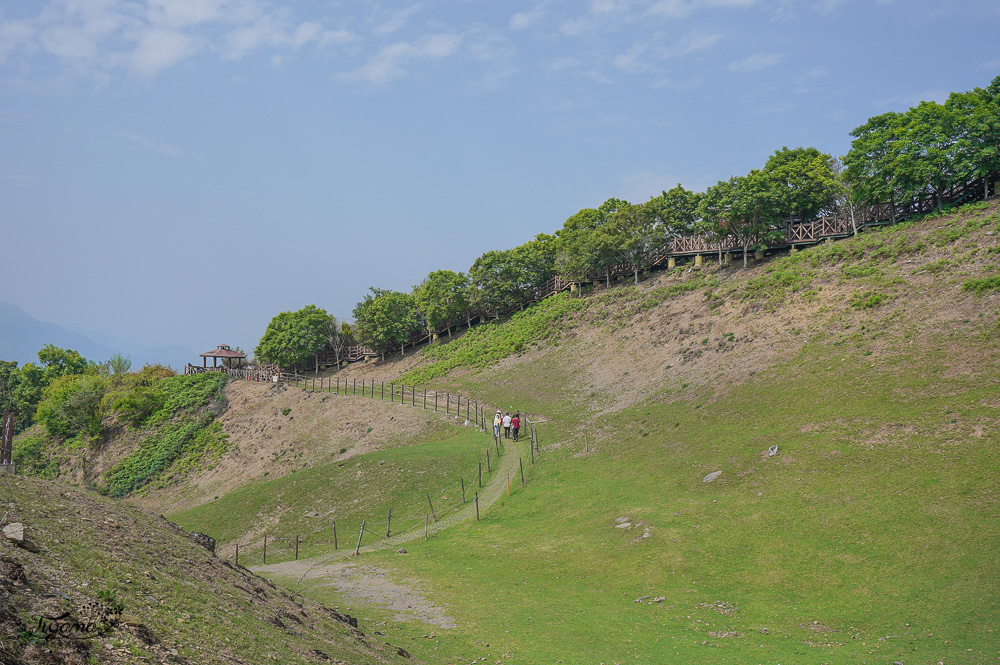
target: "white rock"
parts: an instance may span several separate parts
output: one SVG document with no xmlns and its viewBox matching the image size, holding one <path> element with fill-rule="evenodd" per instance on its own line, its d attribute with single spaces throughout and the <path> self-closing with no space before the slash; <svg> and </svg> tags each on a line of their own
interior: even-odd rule
<svg viewBox="0 0 1000 665">
<path fill-rule="evenodd" d="M 703 483 L 708 483 L 712 482 L 719 477 L 722 473 L 721 469 L 720 471 L 713 472 L 707 475 L 703 479 Z"/>
<path fill-rule="evenodd" d="M 18 543 L 23 543 L 25 538 L 24 531 L 24 527 L 22 523 L 13 523 L 6 525 L 3 529 L 3 535 L 8 539 Z"/>
</svg>

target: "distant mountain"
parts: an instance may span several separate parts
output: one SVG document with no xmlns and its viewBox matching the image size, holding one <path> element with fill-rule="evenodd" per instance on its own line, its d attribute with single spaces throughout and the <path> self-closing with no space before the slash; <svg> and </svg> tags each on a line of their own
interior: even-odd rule
<svg viewBox="0 0 1000 665">
<path fill-rule="evenodd" d="M 176 345 L 163 347 L 141 348 L 125 340 L 77 327 L 70 327 L 39 321 L 15 305 L 0 301 L 0 360 L 17 361 L 22 365 L 27 362 L 38 362 L 37 352 L 48 343 L 77 351 L 90 360 L 103 361 L 118 353 L 131 356 L 133 368 L 138 368 L 148 363 L 169 365 L 178 371 L 188 363 L 198 361 L 197 353 Z"/>
</svg>

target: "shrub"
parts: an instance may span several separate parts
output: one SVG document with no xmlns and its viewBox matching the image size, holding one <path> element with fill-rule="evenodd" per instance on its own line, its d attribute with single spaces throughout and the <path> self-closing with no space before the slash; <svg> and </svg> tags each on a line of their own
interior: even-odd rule
<svg viewBox="0 0 1000 665">
<path fill-rule="evenodd" d="M 995 290 L 1000 289 L 1000 274 L 979 278 L 973 278 L 966 281 L 963 285 L 964 291 L 973 291 L 979 294 L 989 290 Z"/>
<path fill-rule="evenodd" d="M 101 425 L 101 405 L 107 386 L 106 378 L 94 375 L 70 375 L 58 378 L 45 389 L 42 400 L 37 409 L 35 419 L 43 425 L 51 436 L 66 439 L 72 438 L 82 434 L 94 436 L 100 433 Z"/>
<path fill-rule="evenodd" d="M 12 452 L 12 458 L 19 471 L 31 475 L 36 475 L 45 478 L 53 478 L 59 475 L 59 464 L 56 456 L 52 454 L 52 442 L 44 437 L 36 436 L 23 436 L 15 441 Z"/>
<path fill-rule="evenodd" d="M 876 308 L 888 299 L 888 296 L 874 291 L 865 291 L 853 295 L 850 299 L 850 305 L 856 309 L 869 309 Z"/>
</svg>

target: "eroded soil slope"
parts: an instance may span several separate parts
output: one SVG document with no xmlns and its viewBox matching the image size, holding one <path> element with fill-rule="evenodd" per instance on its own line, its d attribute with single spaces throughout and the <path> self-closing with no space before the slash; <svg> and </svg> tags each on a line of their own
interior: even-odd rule
<svg viewBox="0 0 1000 665">
<path fill-rule="evenodd" d="M 349 617 L 293 595 L 215 556 L 186 533 L 163 518 L 96 494 L 45 481 L 0 475 L 3 526 L 13 522 L 24 524 L 32 551 L 0 537 L 0 663 L 198 663 L 380 663 L 413 662 Z M 111 617 L 100 634 L 70 628 L 61 639 L 46 639 L 37 618 L 64 616 L 64 622 L 87 623 L 100 614 Z M 118 612 L 104 611 L 119 602 Z"/>
<path fill-rule="evenodd" d="M 179 482 L 131 499 L 134 503 L 162 512 L 176 511 L 202 504 L 256 479 L 273 479 L 296 469 L 345 460 L 353 456 L 389 447 L 407 444 L 420 436 L 442 434 L 455 426 L 443 415 L 370 399 L 352 398 L 246 381 L 232 381 L 226 387 L 227 407 L 218 419 L 230 440 L 229 449 L 213 467 Z"/>
</svg>

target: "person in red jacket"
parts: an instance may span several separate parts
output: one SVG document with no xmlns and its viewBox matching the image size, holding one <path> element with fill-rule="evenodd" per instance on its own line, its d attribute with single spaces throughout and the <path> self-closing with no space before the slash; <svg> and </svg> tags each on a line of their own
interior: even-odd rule
<svg viewBox="0 0 1000 665">
<path fill-rule="evenodd" d="M 514 416 L 511 420 L 511 427 L 513 435 L 513 441 L 516 442 L 518 441 L 518 436 L 520 425 L 520 415 L 517 411 Z"/>
</svg>

